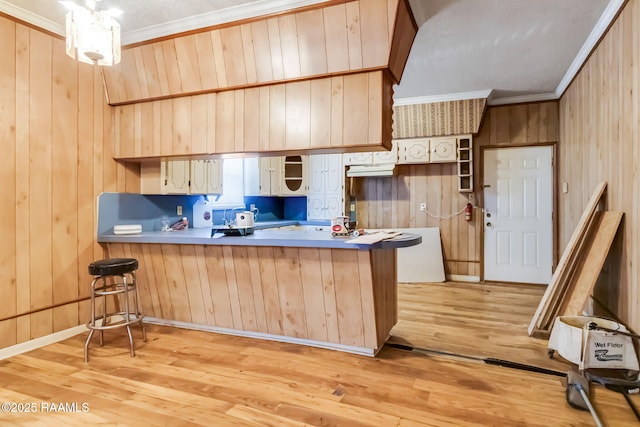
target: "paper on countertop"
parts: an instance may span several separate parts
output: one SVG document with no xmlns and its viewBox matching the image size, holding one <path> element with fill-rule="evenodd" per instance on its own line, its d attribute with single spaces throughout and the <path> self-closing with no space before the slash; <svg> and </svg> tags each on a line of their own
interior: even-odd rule
<svg viewBox="0 0 640 427">
<path fill-rule="evenodd" d="M 129 234 L 137 234 L 142 232 L 142 225 L 140 224 L 124 224 L 122 225 L 116 225 L 115 224 L 113 233 L 116 235 Z"/>
<path fill-rule="evenodd" d="M 384 230 L 380 230 L 382 231 L 368 232 L 361 236 L 345 241 L 345 243 L 360 244 L 372 244 L 380 241 L 392 239 L 402 234 L 401 232 Z"/>
</svg>

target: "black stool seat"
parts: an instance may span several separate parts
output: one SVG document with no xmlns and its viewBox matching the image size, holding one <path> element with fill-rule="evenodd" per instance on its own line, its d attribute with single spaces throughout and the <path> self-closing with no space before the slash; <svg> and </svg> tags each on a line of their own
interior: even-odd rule
<svg viewBox="0 0 640 427">
<path fill-rule="evenodd" d="M 113 259 L 105 259 L 93 262 L 89 265 L 88 270 L 90 275 L 97 276 L 119 275 L 129 273 L 138 269 L 138 263 L 137 259 L 129 258 L 115 258 Z"/>
</svg>

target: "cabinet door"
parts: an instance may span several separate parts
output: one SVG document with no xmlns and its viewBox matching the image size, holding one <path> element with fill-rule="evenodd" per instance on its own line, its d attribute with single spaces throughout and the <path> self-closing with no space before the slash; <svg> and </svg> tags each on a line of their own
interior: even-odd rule
<svg viewBox="0 0 640 427">
<path fill-rule="evenodd" d="M 188 194 L 189 192 L 190 169 L 189 160 L 163 160 L 161 166 L 162 193 L 167 194 Z"/>
<path fill-rule="evenodd" d="M 397 163 L 398 154 L 397 149 L 397 144 L 394 142 L 392 142 L 392 150 L 388 151 L 373 152 L 373 164 L 393 164 Z"/>
<path fill-rule="evenodd" d="M 425 163 L 429 162 L 430 146 L 428 139 L 410 139 L 406 140 L 398 140 L 398 164 L 412 164 Z"/>
<path fill-rule="evenodd" d="M 355 153 L 345 153 L 343 156 L 345 166 L 350 165 L 366 165 L 373 164 L 373 152 L 357 152 Z"/>
<path fill-rule="evenodd" d="M 272 166 L 272 158 L 268 157 L 259 157 L 259 190 L 258 195 L 264 196 L 268 196 L 272 194 L 272 183 L 276 184 L 272 178 L 272 177 L 275 172 L 274 168 Z"/>
<path fill-rule="evenodd" d="M 282 189 L 282 157 L 270 157 L 269 160 L 269 179 L 270 195 L 276 196 L 281 195 Z"/>
<path fill-rule="evenodd" d="M 344 167 L 342 163 L 342 154 L 327 154 L 325 157 L 326 164 L 325 171 L 326 169 L 325 178 L 325 192 L 330 193 L 337 193 L 341 194 L 343 192 L 344 182 Z"/>
<path fill-rule="evenodd" d="M 213 160 L 207 160 L 207 194 L 222 194 L 223 174 L 223 159 L 215 159 Z"/>
<path fill-rule="evenodd" d="M 325 173 L 326 168 L 325 155 L 308 155 L 308 174 L 309 178 L 308 187 L 308 196 L 319 194 L 324 194 L 324 186 L 326 171 Z"/>
<path fill-rule="evenodd" d="M 307 208 L 308 210 L 307 215 L 307 219 L 327 219 L 326 217 L 325 198 L 324 194 L 314 194 L 307 196 Z"/>
<path fill-rule="evenodd" d="M 325 209 L 326 217 L 322 219 L 330 219 L 337 216 L 344 216 L 344 205 L 343 198 L 342 194 L 332 193 L 326 194 L 325 203 Z"/>
<path fill-rule="evenodd" d="M 455 136 L 450 138 L 443 138 L 431 139 L 430 144 L 431 153 L 430 154 L 430 162 L 456 162 L 456 140 Z"/>
<path fill-rule="evenodd" d="M 281 195 L 305 195 L 307 190 L 306 174 L 307 160 L 307 156 L 286 156 L 282 158 L 282 178 L 280 192 Z"/>
<path fill-rule="evenodd" d="M 195 194 L 208 194 L 208 171 L 207 160 L 192 160 L 190 166 L 190 176 L 191 182 L 190 189 L 190 193 Z"/>
</svg>

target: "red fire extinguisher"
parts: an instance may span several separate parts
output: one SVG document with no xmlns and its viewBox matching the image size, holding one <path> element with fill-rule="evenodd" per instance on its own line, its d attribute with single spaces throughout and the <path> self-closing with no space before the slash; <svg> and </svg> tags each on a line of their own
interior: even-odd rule
<svg viewBox="0 0 640 427">
<path fill-rule="evenodd" d="M 464 212 L 466 221 L 471 221 L 472 219 L 473 205 L 470 203 L 468 203 L 465 208 Z"/>
</svg>

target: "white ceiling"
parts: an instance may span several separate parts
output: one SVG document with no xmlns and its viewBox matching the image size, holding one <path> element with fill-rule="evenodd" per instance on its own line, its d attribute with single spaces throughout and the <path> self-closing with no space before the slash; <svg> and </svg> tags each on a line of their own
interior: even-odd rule
<svg viewBox="0 0 640 427">
<path fill-rule="evenodd" d="M 413 45 L 401 82 L 395 89 L 396 104 L 432 102 L 446 100 L 488 97 L 491 104 L 558 99 L 625 0 L 409 0 L 420 29 Z M 123 44 L 133 43 L 192 29 L 278 12 L 288 9 L 323 2 L 318 0 L 101 0 L 98 9 L 118 8 L 124 11 L 120 19 Z M 66 9 L 57 0 L 0 0 L 0 10 L 53 32 L 63 35 Z"/>
</svg>

